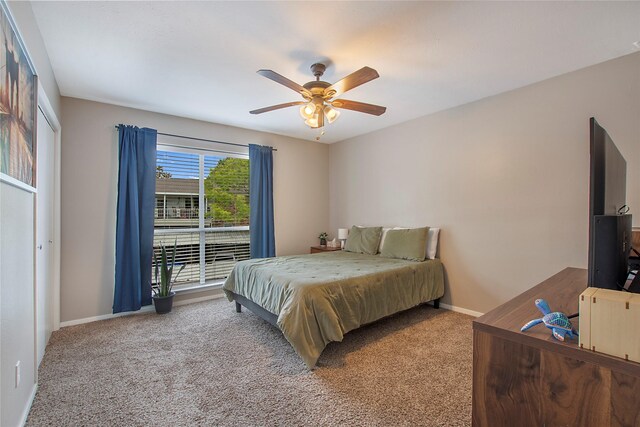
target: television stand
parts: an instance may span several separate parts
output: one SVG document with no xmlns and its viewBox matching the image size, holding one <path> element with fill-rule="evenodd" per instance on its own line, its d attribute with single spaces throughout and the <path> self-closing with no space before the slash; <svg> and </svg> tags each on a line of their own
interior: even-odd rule
<svg viewBox="0 0 640 427">
<path fill-rule="evenodd" d="M 624 425 L 640 426 L 640 364 L 579 348 L 577 339 L 560 342 L 552 338 L 549 328 L 539 325 L 523 333 L 519 329 L 528 321 L 542 316 L 534 304 L 536 298 L 545 298 L 553 310 L 569 314 L 578 312 L 579 295 L 587 288 L 587 271 L 583 269 L 567 268 L 536 286 L 475 320 L 473 324 L 473 377 L 472 426 L 596 426 L 600 427 Z M 574 327 L 578 326 L 575 318 Z"/>
</svg>

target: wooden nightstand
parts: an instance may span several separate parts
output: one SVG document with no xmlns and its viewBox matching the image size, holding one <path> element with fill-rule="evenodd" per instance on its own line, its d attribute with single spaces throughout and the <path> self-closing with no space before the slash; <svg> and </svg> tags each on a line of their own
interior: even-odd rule
<svg viewBox="0 0 640 427">
<path fill-rule="evenodd" d="M 326 246 L 311 246 L 310 248 L 310 252 L 311 254 L 324 252 L 339 251 L 342 249 L 339 247 L 332 247 L 328 246 L 324 245 Z"/>
</svg>

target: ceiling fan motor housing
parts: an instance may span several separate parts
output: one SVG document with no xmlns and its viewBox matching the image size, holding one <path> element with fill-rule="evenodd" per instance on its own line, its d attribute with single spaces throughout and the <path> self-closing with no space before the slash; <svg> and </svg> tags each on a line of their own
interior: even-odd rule
<svg viewBox="0 0 640 427">
<path fill-rule="evenodd" d="M 319 79 L 324 73 L 326 69 L 326 65 L 321 63 L 315 63 L 310 66 L 310 68 L 314 76 L 319 80 Z"/>
<path fill-rule="evenodd" d="M 316 98 L 322 98 L 327 99 L 331 97 L 336 91 L 329 91 L 332 93 L 325 92 L 325 89 L 331 86 L 331 83 L 319 80 L 324 73 L 326 69 L 325 65 L 321 63 L 313 63 L 310 68 L 312 72 L 316 78 L 316 81 L 312 81 L 307 83 L 302 86 L 310 91 L 313 97 L 304 97 L 309 100 Z"/>
<path fill-rule="evenodd" d="M 326 94 L 324 93 L 325 89 L 331 85 L 330 83 L 323 81 L 313 81 L 306 83 L 302 86 L 306 89 L 310 91 L 313 97 L 319 96 L 321 97 Z"/>
</svg>

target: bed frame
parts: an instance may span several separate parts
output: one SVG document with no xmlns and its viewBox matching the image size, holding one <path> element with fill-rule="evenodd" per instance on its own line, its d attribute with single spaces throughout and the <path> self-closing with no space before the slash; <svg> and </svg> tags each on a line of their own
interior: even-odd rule
<svg viewBox="0 0 640 427">
<path fill-rule="evenodd" d="M 274 326 L 279 329 L 277 322 L 277 316 L 274 314 L 266 310 L 257 304 L 241 295 L 229 292 L 232 296 L 235 302 L 236 313 L 241 313 L 242 309 L 242 306 L 244 306 L 252 312 Z M 440 298 L 432 300 L 434 309 L 439 309 L 439 304 Z"/>
<path fill-rule="evenodd" d="M 236 312 L 240 314 L 242 306 L 244 306 L 254 313 L 268 322 L 274 326 L 279 329 L 277 322 L 277 316 L 274 314 L 266 310 L 257 304 L 249 300 L 243 296 L 230 292 L 228 292 L 232 295 L 235 302 Z"/>
</svg>

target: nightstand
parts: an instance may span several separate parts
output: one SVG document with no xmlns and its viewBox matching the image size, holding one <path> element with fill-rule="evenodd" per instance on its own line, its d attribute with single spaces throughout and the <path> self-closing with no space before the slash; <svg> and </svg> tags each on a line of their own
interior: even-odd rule
<svg viewBox="0 0 640 427">
<path fill-rule="evenodd" d="M 339 247 L 332 247 L 328 246 L 324 245 L 326 246 L 311 246 L 310 248 L 310 252 L 311 254 L 324 252 L 339 251 L 342 249 Z"/>
</svg>

